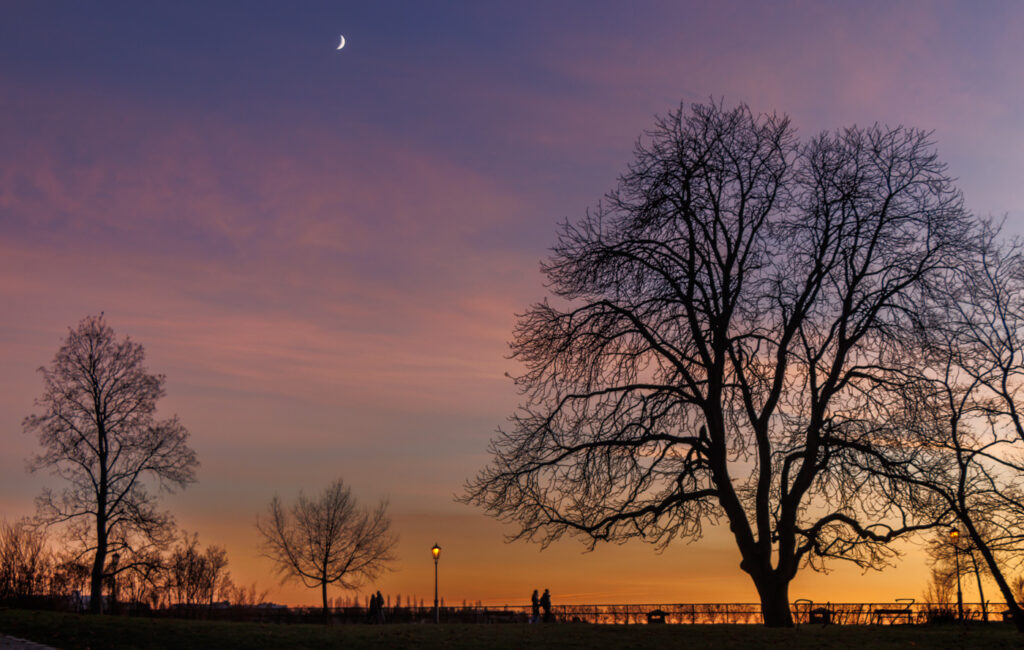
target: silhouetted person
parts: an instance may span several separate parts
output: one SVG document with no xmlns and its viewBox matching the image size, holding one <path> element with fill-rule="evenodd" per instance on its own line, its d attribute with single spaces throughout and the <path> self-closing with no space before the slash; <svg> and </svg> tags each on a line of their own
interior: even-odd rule
<svg viewBox="0 0 1024 650">
<path fill-rule="evenodd" d="M 369 605 L 368 619 L 370 623 L 376 623 L 378 618 L 378 603 L 376 594 L 371 594 Z"/>
<path fill-rule="evenodd" d="M 535 589 L 532 594 L 531 599 L 531 608 L 532 606 L 531 616 L 529 622 L 532 623 L 537 623 L 540 619 L 540 602 L 538 592 L 539 591 Z"/>
<path fill-rule="evenodd" d="M 543 620 L 546 624 L 552 621 L 551 610 L 551 597 L 548 589 L 545 590 L 539 601 L 539 605 L 543 610 Z"/>
<path fill-rule="evenodd" d="M 384 598 L 379 590 L 378 590 L 376 594 L 377 606 L 377 623 L 385 623 L 384 612 Z"/>
</svg>

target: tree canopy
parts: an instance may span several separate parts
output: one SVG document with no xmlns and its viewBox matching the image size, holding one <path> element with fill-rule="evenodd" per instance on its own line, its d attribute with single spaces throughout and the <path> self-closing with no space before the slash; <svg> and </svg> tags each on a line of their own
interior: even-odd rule
<svg viewBox="0 0 1024 650">
<path fill-rule="evenodd" d="M 49 469 L 66 483 L 61 490 L 46 489 L 37 501 L 39 519 L 46 524 L 69 523 L 71 535 L 80 542 L 83 552 L 92 557 L 90 605 L 94 611 L 101 611 L 103 580 L 112 568 L 106 565 L 108 552 L 129 555 L 169 541 L 173 533 L 173 517 L 158 508 L 153 491 L 169 491 L 193 483 L 198 462 L 188 443 L 189 433 L 176 417 L 158 421 L 155 414 L 157 401 L 164 395 L 164 376 L 150 374 L 144 365 L 144 347 L 128 338 L 119 341 L 102 315 L 85 317 L 68 335 L 49 367 L 39 368 L 44 380 L 44 393 L 35 403 L 41 411 L 24 419 L 25 430 L 36 434 L 43 451 L 29 463 L 32 470 Z"/>
<path fill-rule="evenodd" d="M 333 584 L 350 590 L 379 575 L 393 559 L 393 550 L 398 538 L 391 532 L 386 500 L 371 509 L 360 507 L 343 480 L 337 479 L 315 498 L 309 498 L 300 492 L 298 500 L 287 510 L 276 495 L 271 502 L 265 516 L 257 520 L 257 528 L 263 538 L 265 555 L 274 561 L 283 578 L 300 580 L 308 588 L 320 587 L 325 620 L 328 606 L 327 587 Z"/>
<path fill-rule="evenodd" d="M 875 567 L 891 555 L 887 541 L 933 522 L 916 519 L 915 502 L 928 499 L 911 485 L 867 470 L 873 460 L 900 446 L 892 422 L 904 416 L 905 400 L 892 388 L 902 376 L 909 334 L 923 299 L 946 270 L 962 262 L 976 227 L 926 132 L 906 127 L 852 127 L 800 141 L 787 117 L 709 103 L 671 112 L 638 142 L 634 159 L 614 190 L 593 210 L 564 226 L 550 258 L 542 267 L 554 298 L 536 304 L 519 317 L 512 343 L 513 358 L 525 368 L 515 380 L 523 395 L 522 405 L 491 445 L 492 462 L 467 484 L 464 499 L 517 526 L 518 535 L 547 543 L 569 533 L 588 542 L 641 538 L 661 545 L 701 536 L 704 524 L 726 521 L 761 599 L 766 624 L 791 625 L 787 587 L 801 565 L 836 557 Z"/>
</svg>

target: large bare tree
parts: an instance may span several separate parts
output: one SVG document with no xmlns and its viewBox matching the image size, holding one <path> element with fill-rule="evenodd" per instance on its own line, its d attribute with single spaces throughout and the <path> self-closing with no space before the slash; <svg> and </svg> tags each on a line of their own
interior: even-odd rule
<svg viewBox="0 0 1024 650">
<path fill-rule="evenodd" d="M 308 588 L 320 587 L 325 621 L 329 620 L 327 587 L 334 584 L 346 589 L 355 589 L 365 581 L 377 577 L 394 558 L 393 550 L 398 538 L 391 532 L 386 501 L 382 501 L 373 509 L 361 508 L 343 481 L 338 479 L 316 498 L 308 498 L 301 491 L 296 503 L 287 511 L 277 496 L 272 499 L 265 517 L 257 518 L 257 528 L 263 537 L 265 555 L 274 561 L 283 579 L 298 579 Z"/>
<path fill-rule="evenodd" d="M 164 376 L 150 374 L 144 366 L 144 347 L 128 338 L 119 341 L 103 316 L 88 316 L 70 331 L 50 366 L 41 368 L 45 391 L 35 404 L 41 411 L 24 419 L 24 430 L 37 434 L 43 452 L 29 462 L 32 471 L 49 468 L 67 484 L 58 491 L 47 489 L 37 500 L 39 519 L 48 524 L 69 522 L 69 531 L 82 545 L 82 553 L 91 556 L 90 605 L 93 612 L 102 612 L 103 581 L 111 571 L 123 570 L 127 562 L 116 568 L 108 562 L 108 554 L 128 555 L 169 541 L 173 527 L 173 517 L 158 509 L 153 491 L 169 491 L 193 483 L 198 462 L 188 443 L 189 433 L 176 418 L 156 420 L 156 403 L 164 394 Z"/>
<path fill-rule="evenodd" d="M 564 228 L 544 271 L 556 300 L 535 305 L 519 318 L 512 343 L 513 357 L 526 368 L 516 380 L 525 402 L 491 446 L 493 462 L 466 485 L 465 500 L 518 527 L 518 536 L 549 542 L 569 532 L 589 542 L 638 538 L 661 544 L 700 537 L 704 525 L 725 520 L 736 542 L 743 570 L 753 579 L 767 626 L 792 626 L 787 588 L 801 566 L 835 556 L 866 566 L 881 566 L 893 554 L 887 543 L 896 536 L 935 523 L 883 496 L 904 490 L 903 505 L 921 498 L 912 486 L 861 469 L 854 457 L 892 447 L 891 430 L 878 426 L 898 404 L 885 394 L 913 312 L 932 276 L 956 262 L 974 227 L 926 132 L 904 127 L 849 128 L 799 141 L 786 117 L 712 104 L 674 111 L 637 143 L 634 162 L 599 207 Z"/>
</svg>

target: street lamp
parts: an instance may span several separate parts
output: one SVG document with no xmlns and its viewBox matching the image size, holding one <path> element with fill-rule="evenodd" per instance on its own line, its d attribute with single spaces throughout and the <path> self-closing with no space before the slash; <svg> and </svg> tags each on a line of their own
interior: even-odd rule
<svg viewBox="0 0 1024 650">
<path fill-rule="evenodd" d="M 431 550 L 434 561 L 435 569 L 435 594 L 434 599 L 435 619 L 435 623 L 439 625 L 439 612 L 438 589 L 438 562 L 441 549 L 436 543 Z"/>
<path fill-rule="evenodd" d="M 958 541 L 959 535 L 959 530 L 954 526 L 950 531 L 950 535 L 955 553 L 955 563 L 957 583 L 957 594 L 958 620 L 963 621 L 963 603 L 960 576 L 959 555 Z"/>
</svg>

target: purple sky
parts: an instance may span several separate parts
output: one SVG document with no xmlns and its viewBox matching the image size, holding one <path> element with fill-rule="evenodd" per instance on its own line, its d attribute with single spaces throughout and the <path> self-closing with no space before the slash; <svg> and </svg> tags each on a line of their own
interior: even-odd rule
<svg viewBox="0 0 1024 650">
<path fill-rule="evenodd" d="M 1024 233 L 1024 38 L 1024 8 L 1016 2 L 943 2 L 385 3 L 25 2 L 6 4 L 0 27 L 0 427 L 0 518 L 31 513 L 33 496 L 53 478 L 26 475 L 23 462 L 37 447 L 20 427 L 42 385 L 35 368 L 50 361 L 69 325 L 104 310 L 112 327 L 146 345 L 150 368 L 169 377 L 162 412 L 180 414 L 202 462 L 198 484 L 167 501 L 183 527 L 199 533 L 203 543 L 227 544 L 238 582 L 260 582 L 284 602 L 315 601 L 316 593 L 278 587 L 256 550 L 253 520 L 275 492 L 287 499 L 343 477 L 366 502 L 388 496 L 401 540 L 397 569 L 377 586 L 426 598 L 432 586 L 429 547 L 441 543 L 450 599 L 520 600 L 543 585 L 564 600 L 670 601 L 756 600 L 733 547 L 717 531 L 695 546 L 677 545 L 660 557 L 643 544 L 582 554 L 572 541 L 541 553 L 529 544 L 502 545 L 502 527 L 451 498 L 486 461 L 487 440 L 517 404 L 506 347 L 516 313 L 545 294 L 538 266 L 562 221 L 592 207 L 630 161 L 632 145 L 657 114 L 709 97 L 791 115 L 801 134 L 876 121 L 933 129 L 938 148 L 976 213 L 1006 218 L 1011 233 Z M 838 600 L 917 596 L 924 587 L 925 561 L 912 552 L 899 570 L 882 576 L 851 571 L 797 578 L 791 596 Z"/>
</svg>

